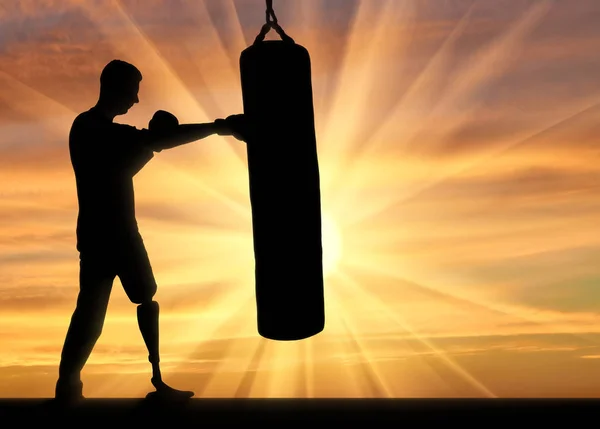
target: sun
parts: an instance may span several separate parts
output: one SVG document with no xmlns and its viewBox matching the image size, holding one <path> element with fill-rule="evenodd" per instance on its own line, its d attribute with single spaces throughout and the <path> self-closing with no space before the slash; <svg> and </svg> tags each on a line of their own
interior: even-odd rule
<svg viewBox="0 0 600 429">
<path fill-rule="evenodd" d="M 322 213 L 322 236 L 323 258 L 323 273 L 325 277 L 327 277 L 336 272 L 339 262 L 342 257 L 342 239 L 340 231 L 334 219 L 328 213 Z"/>
</svg>

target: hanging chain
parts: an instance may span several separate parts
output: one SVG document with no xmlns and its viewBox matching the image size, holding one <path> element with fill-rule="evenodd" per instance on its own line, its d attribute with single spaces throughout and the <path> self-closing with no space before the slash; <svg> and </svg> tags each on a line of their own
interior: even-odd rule
<svg viewBox="0 0 600 429">
<path fill-rule="evenodd" d="M 272 0 L 266 0 L 266 23 L 272 25 L 278 25 L 277 22 L 277 18 L 274 11 L 272 6 L 273 2 Z"/>
<path fill-rule="evenodd" d="M 254 43 L 257 43 L 263 41 L 265 36 L 269 32 L 271 28 L 275 30 L 280 36 L 284 41 L 294 43 L 294 40 L 286 34 L 279 24 L 277 18 L 273 9 L 273 0 L 266 0 L 266 22 L 263 26 L 260 32 L 256 38 Z"/>
</svg>

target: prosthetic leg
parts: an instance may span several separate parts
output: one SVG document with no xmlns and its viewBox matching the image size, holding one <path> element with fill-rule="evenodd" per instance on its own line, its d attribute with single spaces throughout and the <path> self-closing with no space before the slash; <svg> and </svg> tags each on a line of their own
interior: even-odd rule
<svg viewBox="0 0 600 429">
<path fill-rule="evenodd" d="M 151 381 L 156 390 L 148 394 L 147 397 L 170 399 L 185 399 L 193 397 L 195 392 L 187 391 L 183 391 L 172 388 L 163 382 L 160 367 L 159 344 L 159 304 L 155 301 L 151 301 L 140 304 L 137 308 L 137 315 L 139 328 L 149 353 L 149 361 L 152 366 L 152 377 Z"/>
</svg>

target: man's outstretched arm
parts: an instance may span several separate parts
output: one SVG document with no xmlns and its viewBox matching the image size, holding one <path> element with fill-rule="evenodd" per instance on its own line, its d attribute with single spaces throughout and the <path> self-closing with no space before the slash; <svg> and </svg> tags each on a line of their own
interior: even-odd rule
<svg viewBox="0 0 600 429">
<path fill-rule="evenodd" d="M 232 115 L 225 119 L 218 119 L 213 122 L 208 123 L 186 124 L 174 124 L 163 128 L 153 129 L 153 127 L 149 127 L 149 145 L 155 151 L 159 151 L 172 148 L 200 140 L 215 134 L 220 135 L 230 135 L 235 137 L 239 140 L 243 140 L 241 130 L 243 119 L 243 115 Z"/>
</svg>

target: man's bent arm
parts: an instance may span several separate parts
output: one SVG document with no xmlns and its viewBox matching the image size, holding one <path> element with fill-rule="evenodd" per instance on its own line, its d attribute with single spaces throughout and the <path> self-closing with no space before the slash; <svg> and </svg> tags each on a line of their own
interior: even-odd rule
<svg viewBox="0 0 600 429">
<path fill-rule="evenodd" d="M 163 132 L 157 131 L 150 131 L 150 139 L 149 146 L 155 151 L 160 151 L 164 149 L 169 149 L 199 140 L 215 134 L 224 134 L 224 128 L 221 124 L 221 118 L 215 121 L 208 123 L 186 124 L 181 124 L 174 127 Z"/>
</svg>

